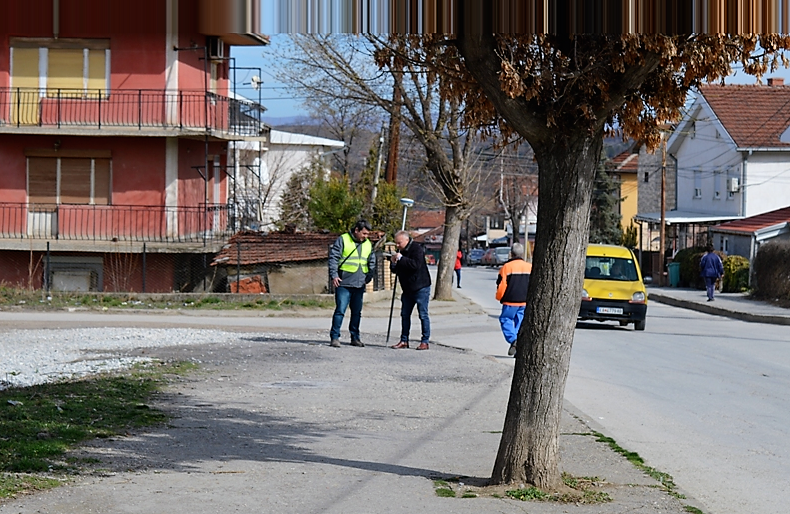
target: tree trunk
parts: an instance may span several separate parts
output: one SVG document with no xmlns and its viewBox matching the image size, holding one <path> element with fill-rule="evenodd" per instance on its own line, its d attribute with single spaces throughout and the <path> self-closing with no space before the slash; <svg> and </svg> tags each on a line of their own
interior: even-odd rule
<svg viewBox="0 0 790 514">
<path fill-rule="evenodd" d="M 571 133 L 572 127 L 566 134 L 557 136 L 543 145 L 534 147 L 539 167 L 539 192 L 537 236 L 526 313 L 518 339 L 515 369 L 503 432 L 492 476 L 492 483 L 528 483 L 544 489 L 555 490 L 561 485 L 558 438 L 563 399 L 583 281 L 584 262 L 589 226 L 589 214 L 596 164 L 601 154 L 603 138 L 602 132 L 591 135 Z"/>
<path fill-rule="evenodd" d="M 434 291 L 434 300 L 452 300 L 452 282 L 457 254 L 459 247 L 461 230 L 463 221 L 459 215 L 459 208 L 447 206 L 445 210 L 445 219 L 444 234 L 439 262 L 437 268 L 437 280 Z"/>
</svg>

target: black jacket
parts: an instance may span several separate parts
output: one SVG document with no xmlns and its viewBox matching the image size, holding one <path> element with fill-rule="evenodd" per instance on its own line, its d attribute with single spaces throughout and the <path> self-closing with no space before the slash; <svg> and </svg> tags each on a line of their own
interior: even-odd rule
<svg viewBox="0 0 790 514">
<path fill-rule="evenodd" d="M 411 240 L 407 246 L 400 252 L 402 256 L 398 262 L 394 264 L 390 263 L 390 268 L 398 277 L 404 292 L 409 293 L 413 293 L 423 288 L 431 285 L 431 280 L 428 268 L 425 259 L 424 251 L 421 245 Z"/>
</svg>

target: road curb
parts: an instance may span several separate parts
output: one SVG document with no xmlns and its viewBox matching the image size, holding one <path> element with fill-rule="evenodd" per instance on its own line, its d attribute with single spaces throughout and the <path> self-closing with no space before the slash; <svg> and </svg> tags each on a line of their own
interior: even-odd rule
<svg viewBox="0 0 790 514">
<path fill-rule="evenodd" d="M 649 300 L 653 300 L 665 304 L 709 314 L 717 315 L 749 322 L 782 325 L 790 325 L 790 316 L 777 316 L 757 314 L 731 310 L 717 306 L 699 303 L 680 299 L 654 292 L 649 291 Z"/>
</svg>

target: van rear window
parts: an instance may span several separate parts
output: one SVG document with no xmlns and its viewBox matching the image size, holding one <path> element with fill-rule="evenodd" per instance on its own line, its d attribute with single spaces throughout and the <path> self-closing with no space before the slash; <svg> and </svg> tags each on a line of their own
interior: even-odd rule
<svg viewBox="0 0 790 514">
<path fill-rule="evenodd" d="M 634 260 L 621 258 L 588 256 L 586 259 L 585 274 L 585 278 L 590 279 L 628 281 L 638 281 L 638 276 Z"/>
</svg>

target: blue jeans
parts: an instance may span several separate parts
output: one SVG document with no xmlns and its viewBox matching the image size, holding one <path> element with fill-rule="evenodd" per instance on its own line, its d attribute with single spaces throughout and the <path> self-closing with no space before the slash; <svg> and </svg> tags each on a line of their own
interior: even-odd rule
<svg viewBox="0 0 790 514">
<path fill-rule="evenodd" d="M 421 343 L 429 343 L 430 335 L 430 324 L 428 312 L 428 304 L 430 296 L 430 286 L 427 286 L 412 293 L 403 292 L 401 298 L 401 315 L 402 327 L 400 341 L 408 343 L 411 324 L 411 315 L 416 304 L 418 310 L 419 318 L 421 322 Z"/>
<path fill-rule="evenodd" d="M 502 310 L 499 319 L 503 334 L 508 344 L 512 344 L 516 342 L 519 330 L 524 316 L 525 308 L 524 306 L 520 306 L 502 305 Z"/>
<path fill-rule="evenodd" d="M 346 309 L 350 306 L 351 314 L 349 324 L 349 330 L 352 340 L 360 340 L 360 332 L 359 328 L 360 324 L 363 301 L 364 288 L 351 288 L 342 286 L 335 289 L 335 296 L 336 308 L 333 315 L 330 336 L 331 339 L 340 339 L 340 331 Z"/>
<path fill-rule="evenodd" d="M 461 269 L 459 268 L 460 269 L 455 269 L 454 271 L 457 278 L 457 287 L 460 287 L 461 283 Z"/>
</svg>

